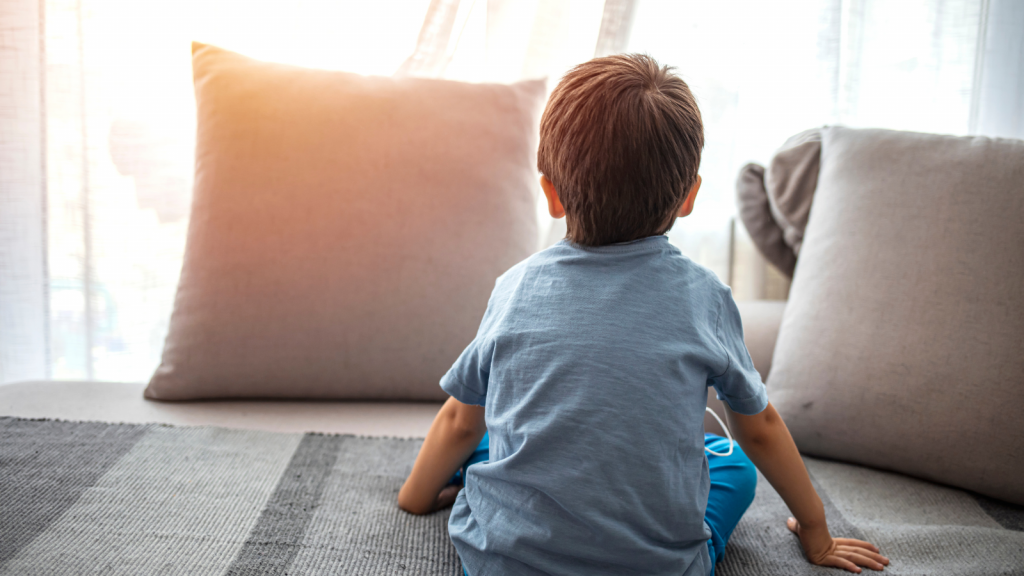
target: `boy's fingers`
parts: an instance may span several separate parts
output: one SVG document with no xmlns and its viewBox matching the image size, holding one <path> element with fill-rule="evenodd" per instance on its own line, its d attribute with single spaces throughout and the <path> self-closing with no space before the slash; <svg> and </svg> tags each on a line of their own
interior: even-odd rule
<svg viewBox="0 0 1024 576">
<path fill-rule="evenodd" d="M 860 548 L 845 546 L 839 546 L 837 550 L 866 557 L 881 565 L 888 565 L 889 559 L 886 557 L 876 553 Z"/>
<path fill-rule="evenodd" d="M 857 565 L 867 567 L 877 571 L 883 570 L 884 566 L 880 563 L 857 552 L 845 551 L 837 551 L 837 555 Z"/>
<path fill-rule="evenodd" d="M 798 533 L 799 525 L 796 519 L 792 517 L 789 517 L 786 522 L 788 529 L 794 533 Z"/>
<path fill-rule="evenodd" d="M 451 485 L 444 488 L 439 494 L 435 503 L 435 510 L 439 510 L 452 505 L 461 489 L 461 486 L 455 485 Z"/>
<path fill-rule="evenodd" d="M 841 568 L 854 573 L 860 573 L 861 569 L 852 562 L 838 556 L 833 555 L 827 557 L 821 564 L 821 565 Z"/>
<path fill-rule="evenodd" d="M 868 542 L 855 539 L 847 538 L 835 538 L 837 545 L 843 545 L 854 546 L 871 550 L 875 552 L 879 552 L 879 548 L 876 546 Z"/>
</svg>

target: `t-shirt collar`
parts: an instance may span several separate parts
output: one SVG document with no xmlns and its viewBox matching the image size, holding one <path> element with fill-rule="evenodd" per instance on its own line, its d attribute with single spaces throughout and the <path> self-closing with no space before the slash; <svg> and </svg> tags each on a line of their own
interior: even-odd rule
<svg viewBox="0 0 1024 576">
<path fill-rule="evenodd" d="M 637 239 L 625 242 L 599 246 L 583 246 L 572 242 L 565 237 L 556 244 L 571 248 L 596 253 L 612 253 L 635 252 L 652 250 L 658 250 L 668 245 L 669 240 L 667 236 L 662 234 Z"/>
</svg>

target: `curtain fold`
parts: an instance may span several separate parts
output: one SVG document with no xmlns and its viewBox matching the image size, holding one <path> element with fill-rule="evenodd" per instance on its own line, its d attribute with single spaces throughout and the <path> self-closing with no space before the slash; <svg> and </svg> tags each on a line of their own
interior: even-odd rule
<svg viewBox="0 0 1024 576">
<path fill-rule="evenodd" d="M 788 136 L 812 126 L 830 123 L 949 133 L 1024 136 L 1024 8 L 1014 0 L 817 0 L 706 2 L 699 0 L 398 0 L 384 2 L 308 0 L 192 0 L 140 2 L 134 0 L 6 0 L 0 4 L 0 383 L 45 377 L 145 381 L 158 363 L 180 271 L 189 215 L 195 126 L 189 43 L 193 40 L 216 44 L 260 59 L 367 74 L 428 76 L 467 81 L 507 82 L 547 76 L 550 89 L 568 68 L 595 55 L 643 51 L 676 68 L 699 98 L 707 133 L 701 171 L 704 181 L 693 216 L 678 222 L 669 236 L 685 253 L 729 282 L 738 298 L 786 297 L 786 282 L 761 259 L 734 218 L 733 185 L 738 168 L 751 160 L 764 164 Z M 538 201 L 537 214 L 546 227 L 542 247 L 564 235 L 564 224 L 550 220 Z"/>
<path fill-rule="evenodd" d="M 1007 114 L 1023 99 L 999 101 L 998 96 L 1010 95 L 1024 73 L 1017 54 L 1021 27 L 1005 26 L 1015 34 L 1002 37 L 981 19 L 985 7 L 1012 13 L 1001 0 L 924 0 L 916 2 L 891 2 L 883 0 L 794 0 L 770 3 L 748 0 L 714 4 L 697 0 L 639 0 L 627 51 L 650 52 L 661 61 L 675 65 L 698 99 L 705 123 L 706 140 L 701 169 L 703 183 L 693 216 L 678 222 L 669 235 L 682 250 L 715 271 L 723 280 L 731 279 L 735 294 L 756 298 L 785 296 L 773 269 L 765 266 L 739 226 L 736 235 L 730 235 L 728 223 L 735 213 L 734 184 L 738 169 L 750 160 L 765 165 L 787 137 L 811 127 L 831 124 L 953 134 L 999 134 L 994 125 L 972 127 L 972 108 L 977 108 L 978 119 Z M 980 60 L 986 69 L 980 77 L 1000 86 L 986 91 L 976 78 L 978 46 L 992 47 L 1004 60 L 990 55 Z M 1000 116 L 999 127 L 1011 124 Z M 1003 15 L 998 22 L 1013 20 Z"/>
<path fill-rule="evenodd" d="M 48 313 L 47 264 L 46 252 L 45 103 L 42 88 L 44 75 L 42 25 L 45 14 L 40 0 L 5 0 L 0 6 L 0 382 L 48 377 L 47 339 Z"/>
<path fill-rule="evenodd" d="M 594 53 L 594 57 L 600 57 L 625 52 L 628 45 L 637 4 L 637 0 L 605 0 L 600 28 Z"/>
<path fill-rule="evenodd" d="M 975 82 L 972 98 L 971 133 L 1010 138 L 1024 139 L 1024 2 L 1017 0 L 988 0 L 984 3 L 981 24 L 982 33 L 979 38 L 976 57 Z"/>
<path fill-rule="evenodd" d="M 414 76 L 437 77 L 443 75 L 449 60 L 447 49 L 451 38 L 461 0 L 431 0 L 417 42 L 415 50 L 396 72 L 394 76 Z"/>
</svg>

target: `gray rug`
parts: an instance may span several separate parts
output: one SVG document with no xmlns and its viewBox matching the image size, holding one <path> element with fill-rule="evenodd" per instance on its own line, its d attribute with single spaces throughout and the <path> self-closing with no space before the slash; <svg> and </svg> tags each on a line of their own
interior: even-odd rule
<svg viewBox="0 0 1024 576">
<path fill-rule="evenodd" d="M 398 510 L 394 500 L 419 448 L 420 441 L 346 436 L 286 434 L 206 428 L 97 424 L 0 418 L 0 574 L 253 574 L 461 575 L 458 558 L 446 535 L 447 511 L 418 518 Z M 897 475 L 808 458 L 806 462 L 822 495 L 834 534 L 872 539 L 893 560 L 889 574 L 1024 574 L 1024 509 Z M 717 570 L 719 576 L 840 573 L 807 565 L 796 540 L 783 526 L 788 513 L 778 496 L 762 478 L 754 504 L 737 529 Z"/>
</svg>

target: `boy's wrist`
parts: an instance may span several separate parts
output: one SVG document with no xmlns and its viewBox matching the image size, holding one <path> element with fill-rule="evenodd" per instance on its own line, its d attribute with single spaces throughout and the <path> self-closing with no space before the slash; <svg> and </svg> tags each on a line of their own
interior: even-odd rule
<svg viewBox="0 0 1024 576">
<path fill-rule="evenodd" d="M 823 531 L 828 532 L 827 522 L 824 516 L 818 518 L 805 519 L 799 518 L 797 519 L 800 524 L 802 530 L 808 532 L 816 532 Z"/>
<path fill-rule="evenodd" d="M 823 518 L 811 518 L 806 525 L 802 520 L 796 520 L 795 525 L 790 527 L 797 533 L 802 547 L 811 563 L 817 563 L 831 552 L 834 547 L 832 538 L 826 523 Z"/>
<path fill-rule="evenodd" d="M 810 496 L 801 508 L 800 514 L 797 518 L 801 525 L 809 529 L 827 529 L 827 521 L 823 503 L 817 493 L 812 486 Z"/>
<path fill-rule="evenodd" d="M 803 513 L 799 516 L 794 515 L 802 528 L 807 531 L 812 532 L 824 531 L 828 532 L 827 520 L 824 511 L 824 506 L 815 493 L 815 503 L 810 510 L 802 510 Z"/>
</svg>

